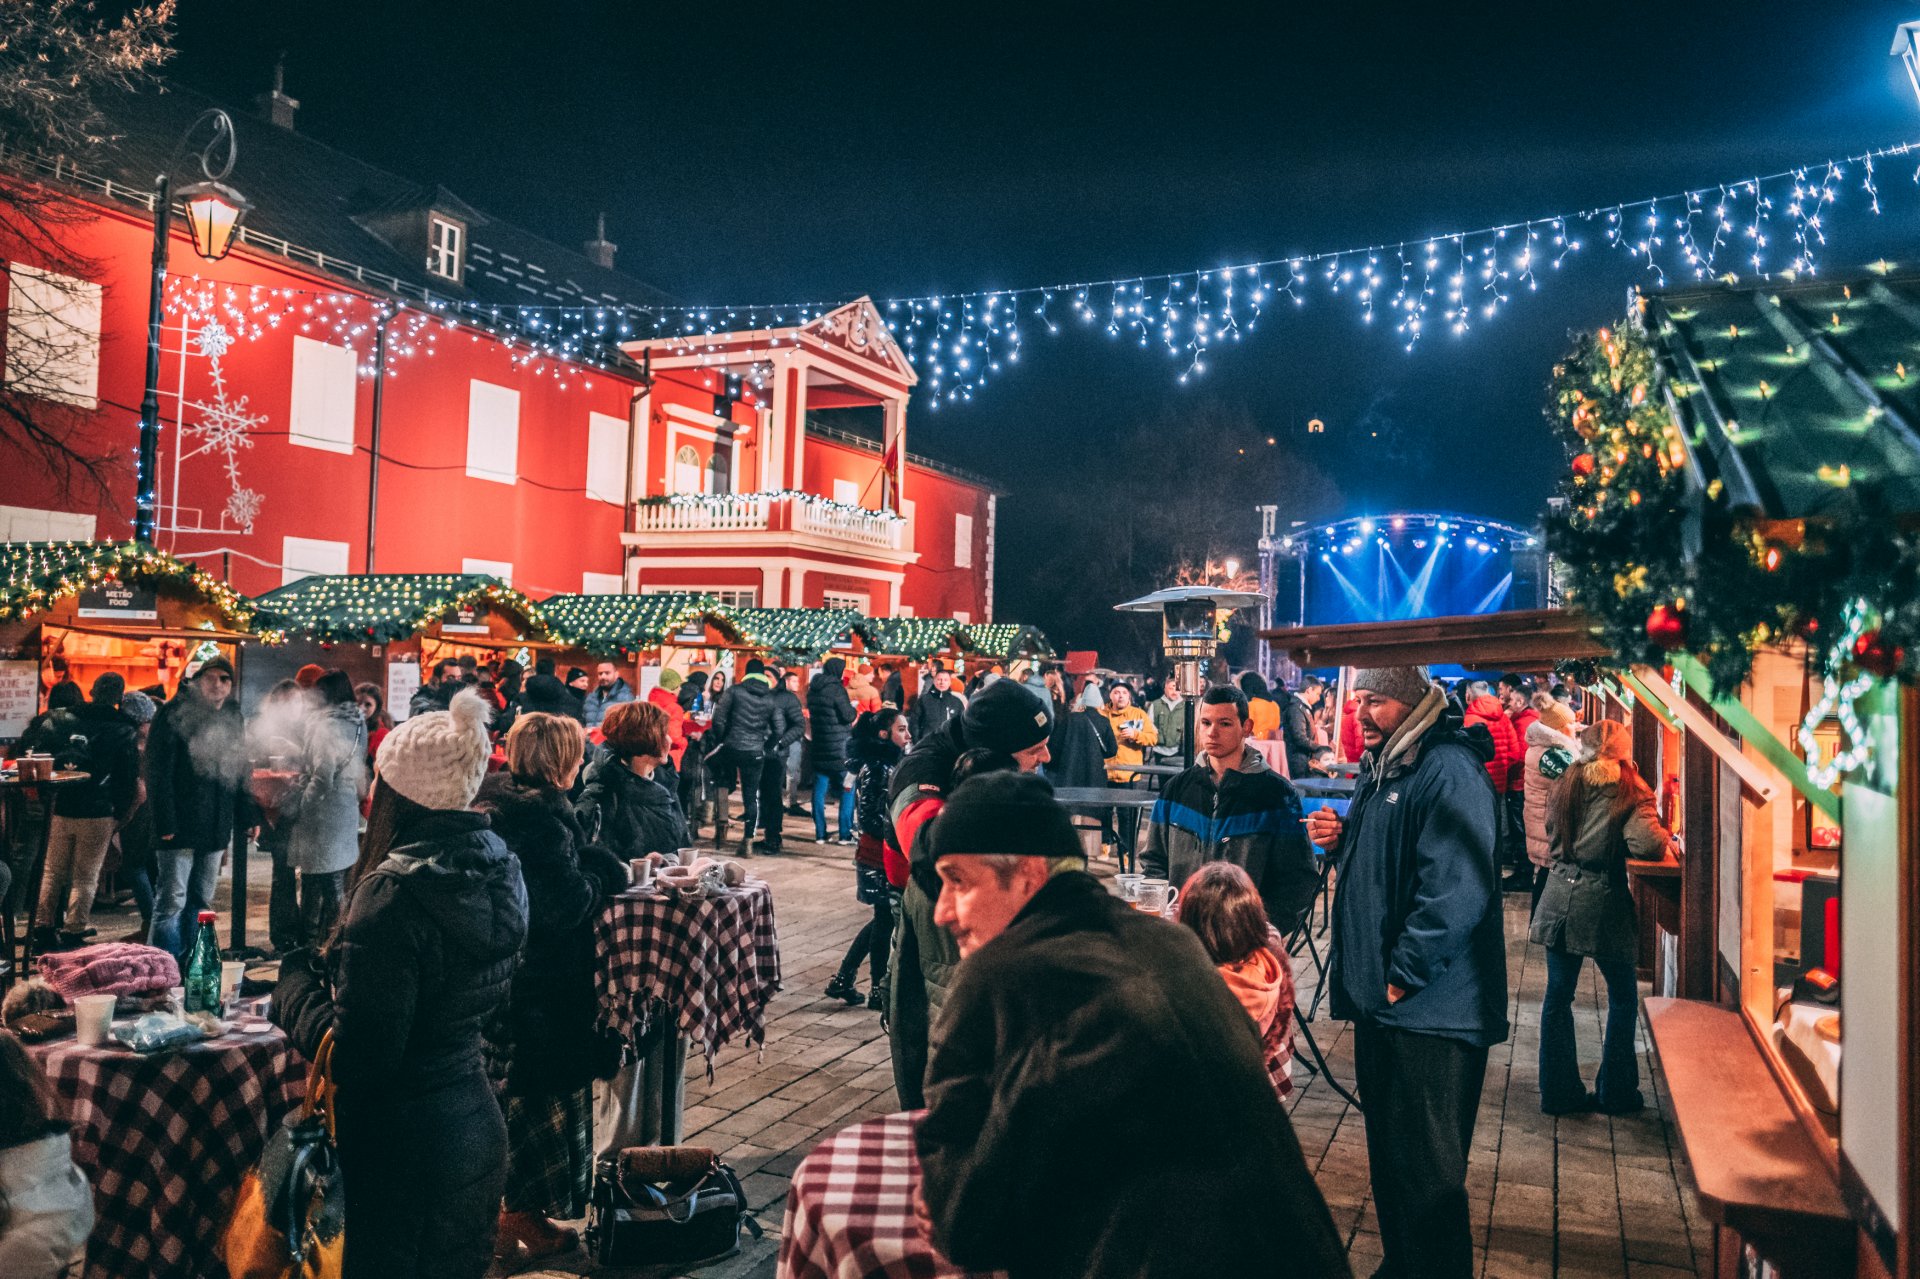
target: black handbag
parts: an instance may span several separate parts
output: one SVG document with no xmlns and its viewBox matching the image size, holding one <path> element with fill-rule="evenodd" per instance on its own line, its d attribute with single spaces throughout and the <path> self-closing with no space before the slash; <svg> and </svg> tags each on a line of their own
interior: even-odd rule
<svg viewBox="0 0 1920 1279">
<path fill-rule="evenodd" d="M 710 1149 L 694 1147 L 637 1147 L 597 1159 L 587 1227 L 587 1248 L 600 1266 L 691 1264 L 729 1254 L 739 1248 L 742 1227 L 759 1239 L 763 1231 L 748 1212 L 744 1191 L 735 1173 Z"/>
</svg>

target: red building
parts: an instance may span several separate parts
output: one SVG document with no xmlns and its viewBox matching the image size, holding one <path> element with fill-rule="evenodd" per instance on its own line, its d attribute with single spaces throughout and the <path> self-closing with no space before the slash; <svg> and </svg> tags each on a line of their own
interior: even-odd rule
<svg viewBox="0 0 1920 1279">
<path fill-rule="evenodd" d="M 905 453 L 906 409 L 915 375 L 864 300 L 806 324 L 688 341 L 653 339 L 670 298 L 613 268 L 616 248 L 601 236 L 573 252 L 485 214 L 452 194 L 377 170 L 294 131 L 292 102 L 279 92 L 265 98 L 266 118 L 235 116 L 239 160 L 229 181 L 252 202 L 237 248 L 221 263 L 196 258 L 181 226 L 173 244 L 162 347 L 158 545 L 256 593 L 310 572 L 492 572 L 528 594 L 704 589 L 763 606 L 855 605 L 870 614 L 991 619 L 994 494 L 988 483 Z M 134 512 L 133 463 L 144 374 L 152 179 L 208 100 L 176 89 L 126 98 L 111 110 L 118 139 L 79 163 L 12 158 L 17 176 L 70 201 L 55 243 L 0 240 L 6 262 L 3 394 L 98 471 L 103 485 L 9 453 L 11 472 L 0 490 L 0 539 L 127 537 Z"/>
</svg>

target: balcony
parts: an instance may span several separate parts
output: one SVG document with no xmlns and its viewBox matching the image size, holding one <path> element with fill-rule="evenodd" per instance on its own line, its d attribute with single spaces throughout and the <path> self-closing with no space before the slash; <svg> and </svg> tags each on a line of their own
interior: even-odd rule
<svg viewBox="0 0 1920 1279">
<path fill-rule="evenodd" d="M 903 549 L 905 522 L 890 513 L 851 508 L 811 494 L 765 493 L 689 495 L 634 504 L 633 536 L 691 542 L 718 534 L 795 534 L 802 538 L 898 554 Z"/>
</svg>

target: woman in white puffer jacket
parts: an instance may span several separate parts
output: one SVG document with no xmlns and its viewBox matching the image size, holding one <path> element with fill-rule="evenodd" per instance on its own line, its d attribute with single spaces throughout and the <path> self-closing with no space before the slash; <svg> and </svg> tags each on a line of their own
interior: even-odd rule
<svg viewBox="0 0 1920 1279">
<path fill-rule="evenodd" d="M 48 1279 L 77 1273 L 94 1220 L 91 1188 L 74 1163 L 70 1133 L 53 1091 L 38 1066 L 11 1032 L 0 1031 L 0 1275 L 10 1279 Z"/>
<path fill-rule="evenodd" d="M 1544 887 L 1546 870 L 1552 860 L 1547 824 L 1550 796 L 1558 777 L 1578 754 L 1577 725 L 1570 709 L 1547 694 L 1536 691 L 1531 702 L 1540 717 L 1528 725 L 1525 736 L 1526 752 L 1524 767 L 1524 817 L 1527 855 L 1535 869 L 1532 899 L 1536 907 Z M 1542 770 L 1548 751 L 1565 751 L 1565 759 L 1556 757 L 1550 772 Z"/>
</svg>

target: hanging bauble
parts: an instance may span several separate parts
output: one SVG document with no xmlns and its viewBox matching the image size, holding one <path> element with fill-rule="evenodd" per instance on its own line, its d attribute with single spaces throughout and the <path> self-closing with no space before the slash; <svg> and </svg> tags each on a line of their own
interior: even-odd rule
<svg viewBox="0 0 1920 1279">
<path fill-rule="evenodd" d="M 1571 469 L 1576 476 L 1583 478 L 1590 476 L 1594 471 L 1596 464 L 1596 459 L 1592 453 L 1580 453 L 1573 457 L 1571 463 Z"/>
<path fill-rule="evenodd" d="M 1819 616 L 1810 614 L 1798 619 L 1795 623 L 1793 629 L 1800 638 L 1811 643 L 1822 630 Z"/>
<path fill-rule="evenodd" d="M 1901 646 L 1889 643 L 1884 639 L 1881 631 L 1877 628 L 1860 635 L 1853 645 L 1853 657 L 1857 665 L 1867 672 L 1882 678 L 1888 678 L 1894 675 L 1904 662 L 1906 653 Z"/>
<path fill-rule="evenodd" d="M 1657 606 L 1649 613 L 1645 628 L 1648 638 L 1663 649 L 1672 650 L 1682 647 L 1686 638 L 1686 623 L 1682 611 L 1673 605 L 1662 604 Z"/>
</svg>

